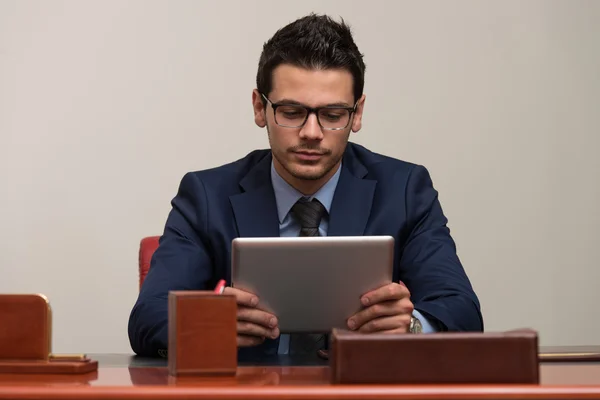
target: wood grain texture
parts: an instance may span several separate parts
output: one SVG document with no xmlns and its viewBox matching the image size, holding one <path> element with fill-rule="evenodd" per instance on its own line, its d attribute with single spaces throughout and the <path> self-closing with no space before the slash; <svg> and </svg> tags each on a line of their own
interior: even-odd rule
<svg viewBox="0 0 600 400">
<path fill-rule="evenodd" d="M 312 399 L 316 400 L 349 399 L 451 399 L 455 400 L 474 399 L 600 399 L 600 387 L 561 387 L 515 386 L 500 387 L 492 386 L 337 386 L 257 386 L 253 387 L 243 386 L 226 386 L 214 385 L 202 387 L 185 386 L 97 387 L 90 388 L 66 386 L 52 387 L 22 387 L 0 388 L 0 399 L 18 399 L 22 400 L 47 399 L 92 399 L 97 400 L 132 399 L 229 399 L 261 400 L 282 399 Z"/>
<path fill-rule="evenodd" d="M 235 297 L 231 295 L 218 294 L 208 291 L 171 291 L 168 299 L 169 313 L 169 327 L 168 369 L 172 375 L 235 375 L 237 366 L 237 306 Z"/>
<path fill-rule="evenodd" d="M 6 361 L 0 361 L 0 374 L 50 374 L 54 375 L 59 374 L 83 374 L 96 371 L 98 367 L 97 361 L 88 360 L 82 361 L 43 361 L 30 360 L 28 361 L 14 361 L 10 362 Z"/>
<path fill-rule="evenodd" d="M 46 297 L 38 294 L 0 294 L 0 360 L 47 360 L 51 351 L 51 331 L 52 325 L 50 305 Z"/>
<path fill-rule="evenodd" d="M 421 384 L 539 384 L 538 340 L 537 331 L 527 330 L 484 334 L 472 332 L 451 332 L 422 335 L 388 334 L 374 334 L 366 335 L 345 330 L 334 329 L 331 335 L 330 360 L 333 382 L 343 384 L 384 384 L 388 383 Z"/>
<path fill-rule="evenodd" d="M 0 375 L 0 399 L 186 399 L 391 399 L 590 399 L 600 399 L 600 363 L 556 363 L 541 366 L 541 385 L 330 385 L 330 371 L 328 367 L 239 367 L 235 376 L 227 377 L 196 377 L 188 376 L 178 377 L 170 375 L 166 367 L 100 367 L 97 373 L 77 376 L 21 375 Z"/>
</svg>

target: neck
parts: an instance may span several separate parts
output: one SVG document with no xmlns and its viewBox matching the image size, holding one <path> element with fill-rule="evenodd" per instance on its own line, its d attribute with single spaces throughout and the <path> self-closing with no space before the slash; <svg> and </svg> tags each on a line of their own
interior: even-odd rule
<svg viewBox="0 0 600 400">
<path fill-rule="evenodd" d="M 309 196 L 313 195 L 330 180 L 332 176 L 336 173 L 340 166 L 341 160 L 329 171 L 322 177 L 314 180 L 308 179 L 302 179 L 292 176 L 274 157 L 274 167 L 278 174 L 291 186 L 305 196 Z"/>
</svg>

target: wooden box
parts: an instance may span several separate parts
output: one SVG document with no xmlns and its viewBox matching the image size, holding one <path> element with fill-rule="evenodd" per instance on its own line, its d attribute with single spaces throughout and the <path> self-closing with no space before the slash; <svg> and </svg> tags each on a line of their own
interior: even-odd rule
<svg viewBox="0 0 600 400">
<path fill-rule="evenodd" d="M 237 305 L 235 296 L 231 295 L 217 294 L 211 291 L 171 291 L 168 298 L 169 316 L 168 370 L 170 375 L 235 375 L 237 368 Z"/>
<path fill-rule="evenodd" d="M 345 384 L 520 384 L 539 384 L 538 337 L 536 332 L 529 330 L 514 331 L 501 333 L 451 332 L 420 334 L 365 334 L 340 330 L 334 330 L 331 335 L 329 357 L 332 383 Z"/>
</svg>

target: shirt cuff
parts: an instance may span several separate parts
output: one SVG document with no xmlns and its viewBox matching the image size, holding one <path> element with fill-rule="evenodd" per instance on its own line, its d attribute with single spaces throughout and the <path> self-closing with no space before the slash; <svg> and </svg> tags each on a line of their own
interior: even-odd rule
<svg viewBox="0 0 600 400">
<path fill-rule="evenodd" d="M 421 323 L 422 327 L 422 333 L 433 333 L 437 332 L 437 331 L 433 324 L 422 315 L 419 311 L 415 309 L 413 312 L 413 316 L 417 318 L 418 318 Z"/>
</svg>

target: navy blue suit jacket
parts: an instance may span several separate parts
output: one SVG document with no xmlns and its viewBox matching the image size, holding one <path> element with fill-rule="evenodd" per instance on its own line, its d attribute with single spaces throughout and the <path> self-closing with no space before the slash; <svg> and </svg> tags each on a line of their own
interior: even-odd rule
<svg viewBox="0 0 600 400">
<path fill-rule="evenodd" d="M 409 289 L 414 306 L 443 331 L 483 331 L 483 322 L 478 299 L 460 262 L 435 190 L 427 170 L 423 167 L 374 153 L 357 144 L 349 143 L 344 154 L 341 173 L 331 207 L 328 236 L 389 235 L 395 237 L 394 282 L 403 281 Z M 217 168 L 186 174 L 182 179 L 157 250 L 152 259 L 150 269 L 131 313 L 128 327 L 130 343 L 135 353 L 146 356 L 164 355 L 168 341 L 167 297 L 170 290 L 211 290 L 220 278 L 230 283 L 231 241 L 237 237 L 279 237 L 279 225 L 275 198 L 270 178 L 271 150 L 258 150 L 237 161 Z M 278 340 L 267 339 L 261 346 L 240 349 L 240 357 L 276 353 Z"/>
</svg>

